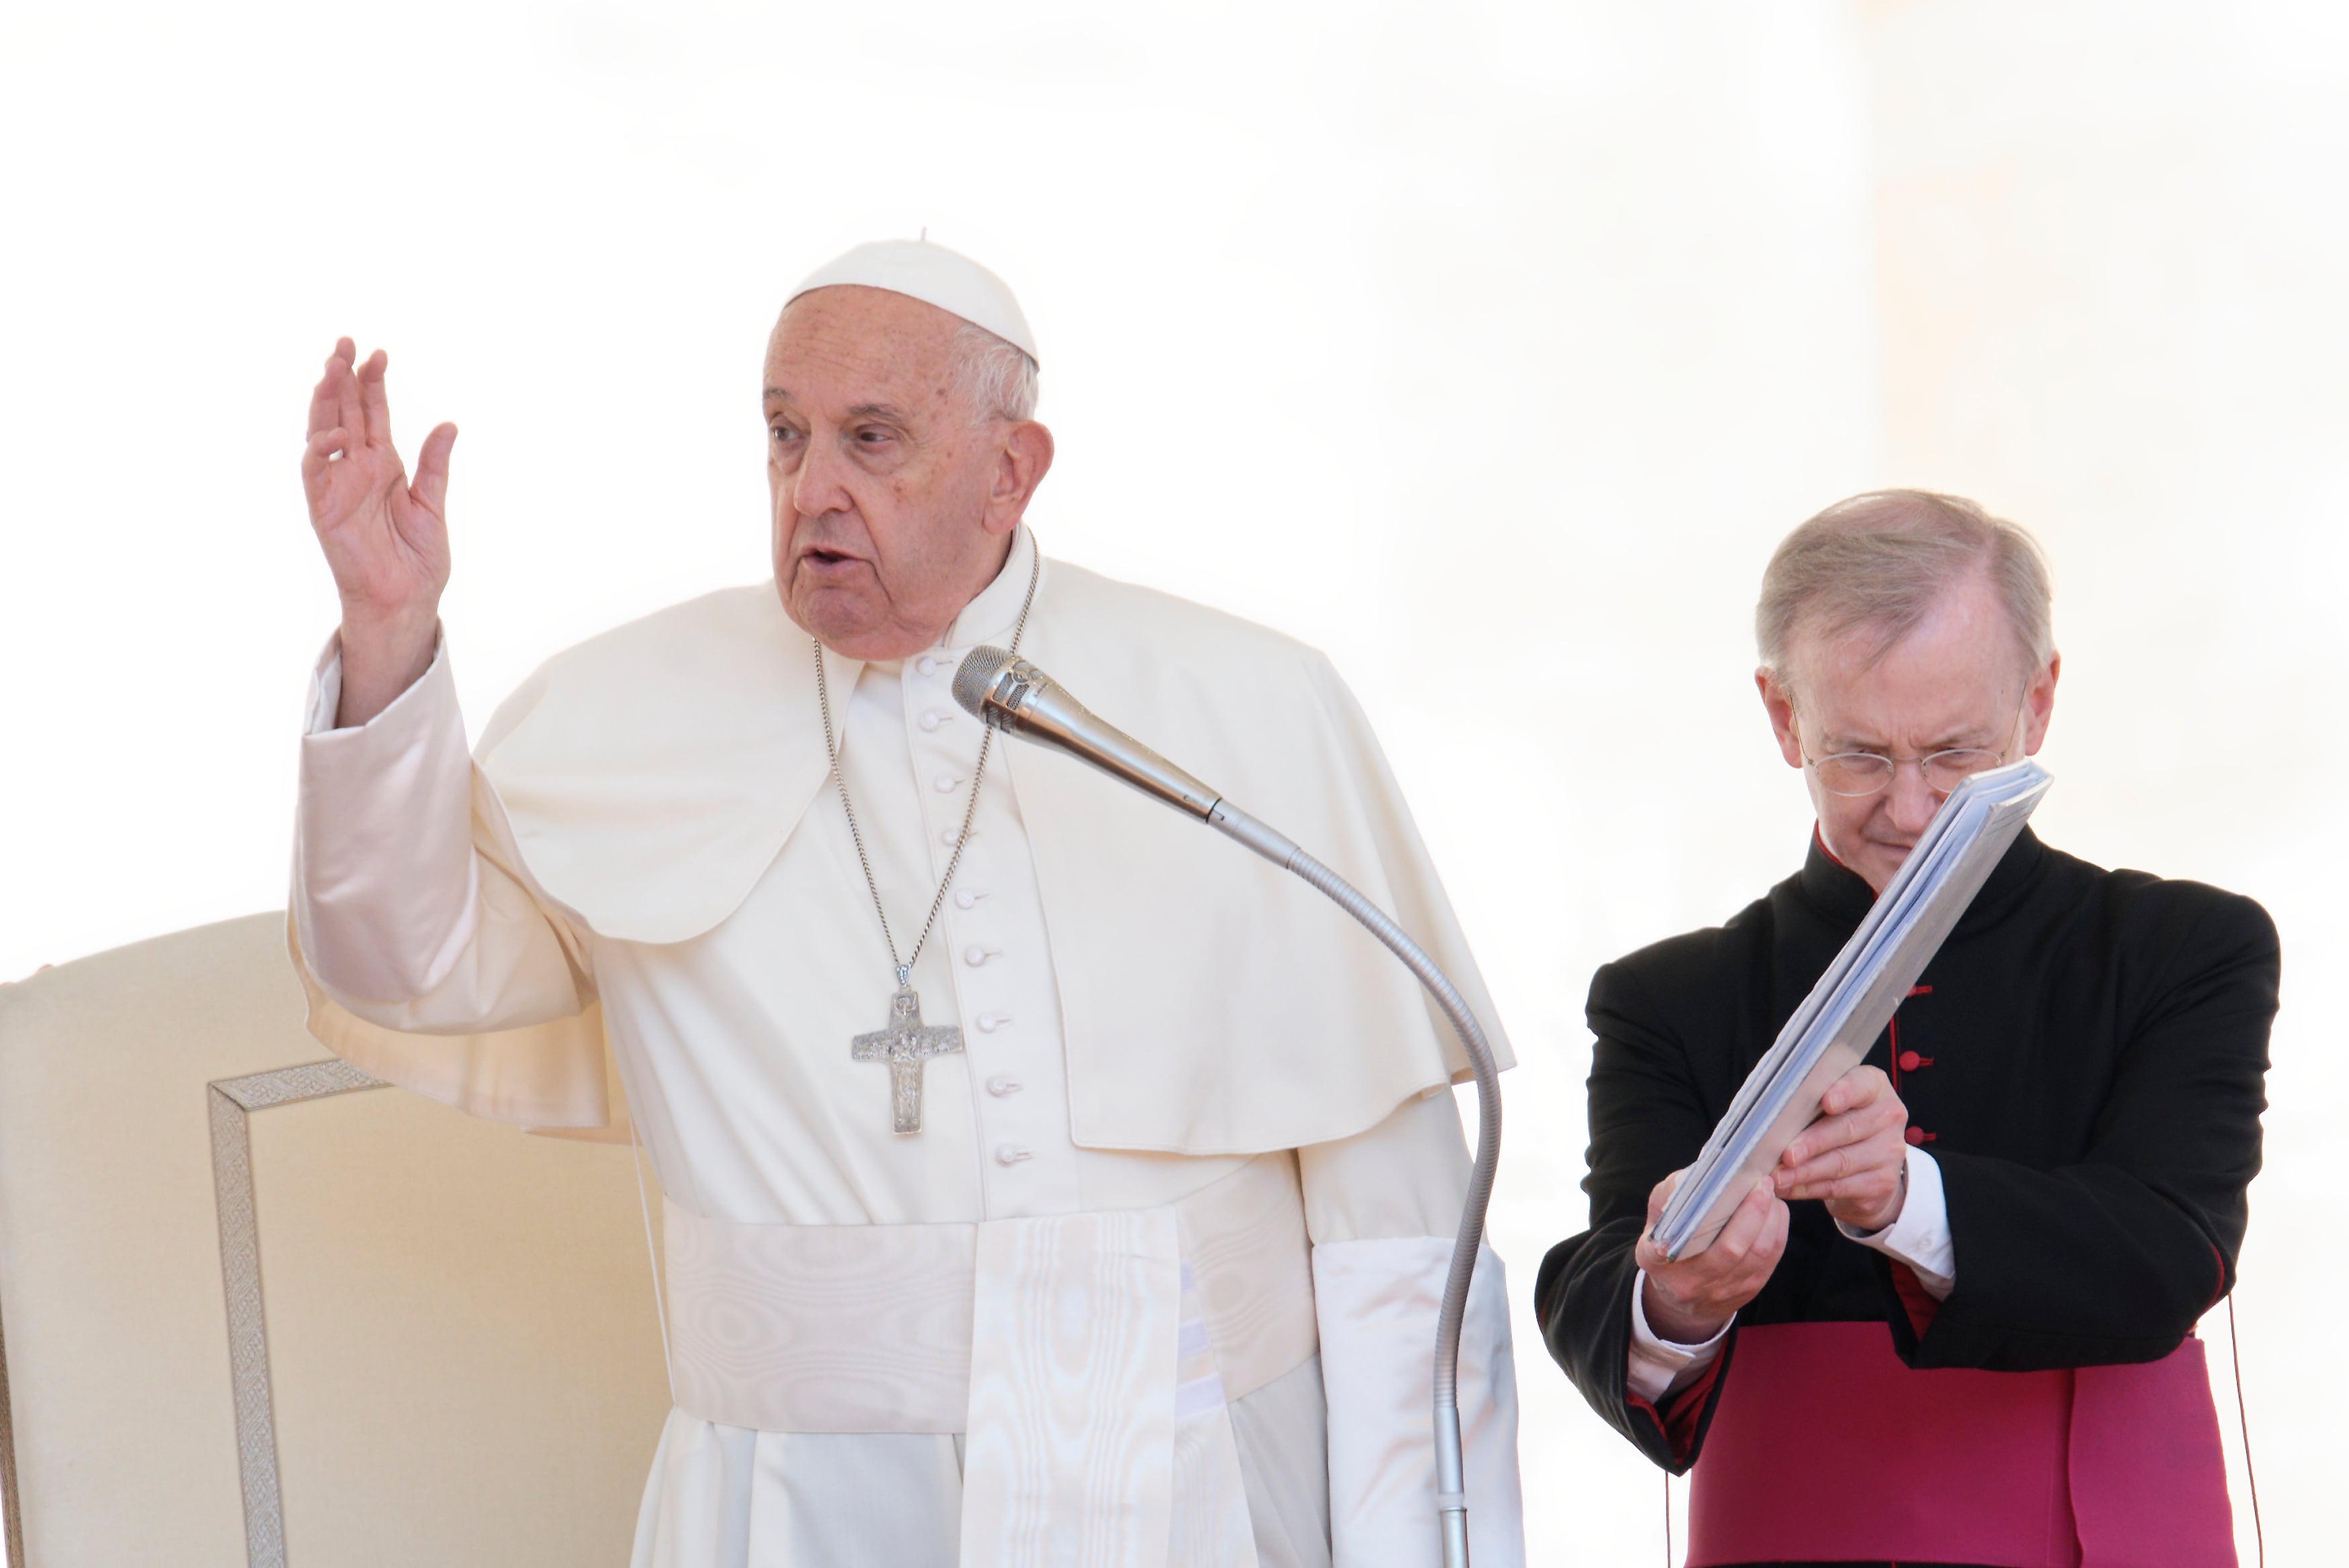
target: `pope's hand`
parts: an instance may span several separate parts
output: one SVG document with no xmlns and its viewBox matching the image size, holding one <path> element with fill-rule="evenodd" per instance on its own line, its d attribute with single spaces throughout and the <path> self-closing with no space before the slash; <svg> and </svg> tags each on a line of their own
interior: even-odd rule
<svg viewBox="0 0 2349 1568">
<path fill-rule="evenodd" d="M 378 713 L 430 665 L 436 635 L 439 601 L 450 572 L 444 508 L 454 425 L 443 423 L 426 436 L 412 483 L 393 444 L 384 380 L 388 356 L 378 349 L 362 365 L 355 364 L 355 345 L 347 338 L 339 340 L 313 394 L 302 472 L 311 519 L 335 579 L 342 604 L 342 694 L 339 725 L 360 725 Z"/>
<path fill-rule="evenodd" d="M 1858 1231 L 1873 1232 L 1889 1225 L 1899 1216 L 1905 1193 L 1906 1109 L 1881 1069 L 1860 1066 L 1836 1081 L 1823 1096 L 1819 1117 L 1788 1146 L 1775 1174 L 1777 1195 L 1785 1200 L 1820 1199 L 1832 1217 Z"/>
<path fill-rule="evenodd" d="M 1768 1177 L 1757 1181 L 1708 1248 L 1673 1263 L 1666 1261 L 1652 1239 L 1653 1227 L 1684 1172 L 1674 1171 L 1651 1191 L 1646 1225 L 1637 1244 L 1634 1257 L 1645 1274 L 1641 1304 L 1650 1326 L 1661 1339 L 1681 1344 L 1699 1344 L 1713 1337 L 1766 1284 L 1785 1247 L 1789 1220 L 1788 1205 L 1775 1195 Z"/>
</svg>

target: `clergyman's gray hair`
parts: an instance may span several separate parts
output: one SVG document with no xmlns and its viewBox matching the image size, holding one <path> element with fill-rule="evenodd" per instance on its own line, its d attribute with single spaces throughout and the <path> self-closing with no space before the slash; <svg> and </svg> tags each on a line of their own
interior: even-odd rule
<svg viewBox="0 0 2349 1568">
<path fill-rule="evenodd" d="M 1865 628 L 1878 634 L 1874 657 L 1879 659 L 1920 623 L 1946 587 L 1976 573 L 1986 573 L 2007 614 L 2028 670 L 2041 668 L 2054 654 L 2051 576 L 2043 551 L 2029 532 L 1962 497 L 1910 490 L 1887 490 L 1851 497 L 1826 509 L 1794 530 L 1778 546 L 1766 567 L 1754 622 L 1761 663 L 1781 684 L 1793 684 L 1788 661 L 1797 637 L 1816 633 L 1834 639 Z"/>
<path fill-rule="evenodd" d="M 1015 423 L 1033 418 L 1039 397 L 1039 366 L 1020 347 L 980 326 L 966 322 L 957 329 L 954 341 L 962 388 L 973 405 L 974 419 L 982 425 L 998 419 Z"/>
</svg>

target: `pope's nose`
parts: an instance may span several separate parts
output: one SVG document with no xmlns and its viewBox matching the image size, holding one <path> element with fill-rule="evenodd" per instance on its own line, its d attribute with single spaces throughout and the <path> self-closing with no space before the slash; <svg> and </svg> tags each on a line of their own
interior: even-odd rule
<svg viewBox="0 0 2349 1568">
<path fill-rule="evenodd" d="M 846 459 L 832 449 L 827 442 L 812 441 L 784 488 L 792 510 L 802 518 L 812 519 L 854 511 L 854 501 L 844 482 L 846 476 Z"/>
</svg>

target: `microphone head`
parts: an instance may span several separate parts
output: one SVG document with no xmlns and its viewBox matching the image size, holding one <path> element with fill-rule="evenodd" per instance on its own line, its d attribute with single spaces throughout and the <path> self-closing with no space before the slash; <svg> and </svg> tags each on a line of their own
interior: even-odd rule
<svg viewBox="0 0 2349 1568">
<path fill-rule="evenodd" d="M 1014 661 L 1014 655 L 1005 649 L 990 645 L 982 645 L 972 650 L 960 664 L 952 683 L 952 692 L 957 702 L 965 711 L 988 724 L 996 722 L 986 711 L 985 699 L 1004 667 Z"/>
</svg>

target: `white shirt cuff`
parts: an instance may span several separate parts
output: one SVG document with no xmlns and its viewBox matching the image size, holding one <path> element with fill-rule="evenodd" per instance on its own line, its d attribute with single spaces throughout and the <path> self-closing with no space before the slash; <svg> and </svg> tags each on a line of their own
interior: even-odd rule
<svg viewBox="0 0 2349 1568">
<path fill-rule="evenodd" d="M 1433 1559 L 1438 1478 L 1427 1408 L 1433 1367 L 1433 1334 L 1454 1243 L 1449 1236 L 1348 1241 L 1313 1245 L 1311 1264 L 1327 1407 L 1330 1557 L 1338 1568 L 1420 1568 Z M 1482 1568 L 1524 1568 L 1526 1557 L 1517 1448 L 1518 1410 L 1506 1293 L 1500 1261 L 1487 1247 L 1478 1256 L 1462 1327 L 1457 1385 L 1465 1469 L 1472 1501 L 1468 1516 L 1472 1558 Z"/>
<path fill-rule="evenodd" d="M 1954 1243 L 1949 1222 L 1944 1188 L 1937 1162 L 1920 1147 L 1910 1146 L 1906 1154 L 1907 1189 L 1901 1212 L 1891 1224 L 1875 1232 L 1860 1232 L 1837 1221 L 1838 1228 L 1845 1236 L 1908 1265 L 1927 1293 L 1937 1300 L 1946 1300 L 1955 1286 Z"/>
<path fill-rule="evenodd" d="M 454 967 L 475 931 L 479 883 L 472 846 L 473 772 L 444 638 L 426 673 L 365 725 L 336 728 L 341 685 L 339 638 L 328 645 L 316 669 L 300 756 L 292 913 L 309 971 L 338 1002 L 405 1003 L 434 990 Z"/>
<path fill-rule="evenodd" d="M 1735 1315 L 1709 1339 L 1692 1346 L 1663 1340 L 1656 1335 L 1645 1315 L 1643 1302 L 1645 1271 L 1636 1273 L 1631 1294 L 1631 1323 L 1627 1384 L 1631 1393 L 1657 1405 L 1675 1388 L 1693 1380 L 1716 1358 Z"/>
<path fill-rule="evenodd" d="M 304 733 L 307 737 L 329 733 L 336 727 L 342 683 L 339 633 L 329 640 L 315 666 L 311 685 L 309 711 Z M 440 656 L 436 645 L 435 660 Z"/>
<path fill-rule="evenodd" d="M 342 727 L 363 729 L 374 727 L 374 719 L 363 726 L 339 727 L 337 723 L 343 679 L 339 630 L 330 637 L 314 667 L 305 733 L 305 738 L 332 733 Z M 447 676 L 445 629 L 436 625 L 432 660 L 426 672 L 393 699 L 378 719 L 406 703 L 410 709 L 431 704 L 432 694 L 419 695 L 439 676 Z"/>
</svg>

